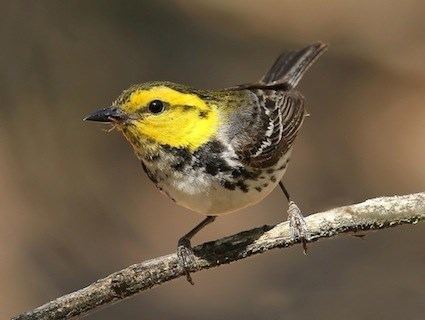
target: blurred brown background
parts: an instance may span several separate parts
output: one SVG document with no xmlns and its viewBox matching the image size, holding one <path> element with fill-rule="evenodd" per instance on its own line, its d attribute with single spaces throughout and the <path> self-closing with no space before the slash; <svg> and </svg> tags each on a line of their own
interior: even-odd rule
<svg viewBox="0 0 425 320">
<path fill-rule="evenodd" d="M 311 114 L 298 141 L 292 162 L 285 180 L 294 197 L 307 213 L 364 200 L 371 197 L 424 191 L 425 182 L 425 4 L 421 1 L 277 1 L 193 1 L 1 1 L 0 100 L 0 319 L 4 319 L 86 285 L 100 277 L 133 263 L 174 251 L 178 238 L 202 218 L 163 198 L 146 178 L 126 142 L 117 133 L 105 134 L 99 126 L 81 122 L 82 116 L 98 107 L 107 106 L 127 85 L 150 80 L 168 80 L 190 84 L 196 87 L 223 87 L 258 79 L 282 50 L 299 48 L 317 40 L 330 43 L 330 50 L 306 76 L 301 85 Z M 306 258 L 299 247 L 268 253 L 245 261 L 194 275 L 197 284 L 194 288 L 181 279 L 89 316 L 86 319 L 383 319 L 423 319 L 425 288 L 424 224 L 413 227 L 406 226 L 369 235 L 363 240 L 348 236 L 311 245 L 311 252 Z M 266 223 L 277 223 L 284 218 L 287 203 L 277 189 L 266 201 L 241 213 L 221 218 L 195 240 L 200 242 Z"/>
</svg>

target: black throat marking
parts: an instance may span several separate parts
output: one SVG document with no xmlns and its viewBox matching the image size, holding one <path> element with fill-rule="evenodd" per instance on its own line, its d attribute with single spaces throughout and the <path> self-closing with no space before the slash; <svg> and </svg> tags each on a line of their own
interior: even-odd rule
<svg viewBox="0 0 425 320">
<path fill-rule="evenodd" d="M 162 146 L 162 154 L 152 155 L 142 161 L 142 165 L 144 170 L 152 182 L 158 186 L 160 182 L 169 177 L 166 173 L 155 169 L 155 163 L 160 161 L 166 156 L 171 159 L 169 165 L 172 171 L 178 172 L 184 175 L 192 175 L 198 170 L 218 181 L 221 186 L 229 190 L 239 190 L 245 193 L 249 192 L 251 188 L 261 193 L 263 188 L 268 186 L 268 180 L 273 181 L 274 177 L 271 173 L 261 169 L 253 168 L 247 168 L 241 164 L 235 165 L 230 165 L 226 159 L 228 156 L 228 149 L 223 143 L 217 140 L 212 140 L 193 153 L 185 148 L 178 148 L 167 146 Z M 255 186 L 246 183 L 249 181 L 256 181 Z M 231 159 L 238 164 L 240 160 L 236 157 Z M 144 162 L 148 163 L 147 167 Z"/>
</svg>

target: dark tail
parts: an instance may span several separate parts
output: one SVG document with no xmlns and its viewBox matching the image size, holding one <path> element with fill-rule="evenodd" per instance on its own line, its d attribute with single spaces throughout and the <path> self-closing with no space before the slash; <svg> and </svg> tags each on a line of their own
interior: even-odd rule
<svg viewBox="0 0 425 320">
<path fill-rule="evenodd" d="M 289 89 L 297 86 L 304 74 L 310 67 L 327 49 L 328 45 L 317 41 L 317 43 L 308 46 L 303 49 L 286 53 L 280 55 L 266 75 L 260 80 L 260 84 L 267 86 L 282 86 Z"/>
</svg>

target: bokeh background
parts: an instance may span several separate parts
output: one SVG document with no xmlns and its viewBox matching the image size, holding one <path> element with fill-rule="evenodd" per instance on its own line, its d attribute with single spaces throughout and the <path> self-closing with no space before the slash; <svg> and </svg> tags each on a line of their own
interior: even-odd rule
<svg viewBox="0 0 425 320">
<path fill-rule="evenodd" d="M 328 42 L 331 48 L 304 78 L 300 87 L 307 98 L 311 117 L 306 121 L 285 180 L 294 197 L 306 213 L 361 201 L 370 197 L 418 192 L 425 188 L 425 4 L 419 0 L 393 1 L 284 1 L 280 0 L 250 1 L 239 0 L 125 1 L 1 1 L 0 49 L 0 320 L 87 285 L 95 280 L 130 264 L 174 251 L 177 238 L 202 219 L 161 196 L 144 174 L 126 142 L 116 133 L 105 134 L 101 126 L 80 121 L 85 114 L 109 103 L 129 84 L 151 80 L 168 80 L 186 83 L 202 88 L 228 86 L 258 79 L 282 50 L 299 48 L 317 40 Z M 299 247 L 275 251 L 237 263 L 193 275 L 197 285 L 192 287 L 180 279 L 88 316 L 87 319 L 346 319 L 423 319 L 425 290 L 425 224 L 374 233 L 361 240 L 351 236 L 312 244 L 309 256 L 304 256 Z M 194 241 L 205 241 L 267 223 L 277 223 L 285 217 L 286 202 L 277 190 L 262 203 L 237 214 L 220 218 Z"/>
</svg>

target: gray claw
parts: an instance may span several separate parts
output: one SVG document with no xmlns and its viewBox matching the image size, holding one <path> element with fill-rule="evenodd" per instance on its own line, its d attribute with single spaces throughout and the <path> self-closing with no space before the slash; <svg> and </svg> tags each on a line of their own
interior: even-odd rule
<svg viewBox="0 0 425 320">
<path fill-rule="evenodd" d="M 192 266 L 193 266 L 195 262 L 195 258 L 191 245 L 190 240 L 185 238 L 183 238 L 178 241 L 177 254 L 180 266 L 185 270 L 187 280 L 190 284 L 194 285 L 194 283 L 189 271 Z"/>
<path fill-rule="evenodd" d="M 298 206 L 292 201 L 290 200 L 288 210 L 288 219 L 292 234 L 295 239 L 300 239 L 302 243 L 305 255 L 307 252 L 307 248 L 306 241 L 309 235 L 308 229 L 304 218 Z"/>
</svg>

